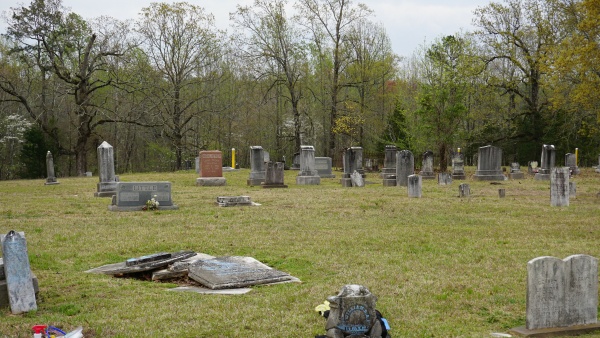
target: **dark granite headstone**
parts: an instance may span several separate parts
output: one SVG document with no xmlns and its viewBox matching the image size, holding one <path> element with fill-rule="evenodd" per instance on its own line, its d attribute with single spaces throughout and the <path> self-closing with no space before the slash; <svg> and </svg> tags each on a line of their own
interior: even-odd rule
<svg viewBox="0 0 600 338">
<path fill-rule="evenodd" d="M 171 182 L 117 182 L 117 188 L 116 195 L 113 199 L 113 203 L 109 206 L 109 210 L 114 211 L 134 211 L 143 210 L 146 205 L 146 202 L 153 198 L 159 202 L 158 210 L 171 210 L 178 209 L 177 205 L 173 204 L 171 193 Z"/>
<path fill-rule="evenodd" d="M 250 257 L 228 256 L 205 260 L 200 260 L 191 264 L 188 269 L 188 276 L 194 280 L 211 289 L 239 288 L 249 286 L 279 282 L 294 279 L 289 274 L 271 268 Z"/>
</svg>

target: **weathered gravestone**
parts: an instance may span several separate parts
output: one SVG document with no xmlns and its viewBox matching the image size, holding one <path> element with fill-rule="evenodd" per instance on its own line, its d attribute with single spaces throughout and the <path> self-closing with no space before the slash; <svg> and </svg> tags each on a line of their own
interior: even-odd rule
<svg viewBox="0 0 600 338">
<path fill-rule="evenodd" d="M 6 279 L 4 268 L 3 258 L 0 257 L 0 308 L 10 307 L 10 303 L 8 289 L 8 285 Z M 37 300 L 37 295 L 39 291 L 38 279 L 33 272 L 31 274 L 34 291 L 36 295 Z M 24 232 L 19 234 L 24 235 Z M 4 235 L 0 236 L 0 237 L 4 237 Z"/>
<path fill-rule="evenodd" d="M 362 147 L 350 147 L 345 150 L 343 157 L 344 173 L 342 174 L 341 183 L 343 187 L 353 187 L 352 182 L 351 175 L 355 172 L 353 171 L 358 171 L 364 178 L 364 171 L 362 165 Z"/>
<path fill-rule="evenodd" d="M 3 235 L 1 239 L 4 269 L 6 280 L 6 284 L 11 312 L 15 314 L 32 311 L 37 309 L 34 285 L 31 272 L 25 237 L 20 233 L 13 231 L 9 231 L 5 236 Z"/>
<path fill-rule="evenodd" d="M 384 167 L 383 167 L 380 175 L 382 179 L 389 179 L 389 176 L 394 176 L 395 178 L 396 172 L 396 163 L 397 147 L 393 145 L 385 145 L 384 163 Z"/>
<path fill-rule="evenodd" d="M 541 337 L 575 335 L 594 330 L 600 329 L 597 322 L 598 300 L 598 260 L 594 257 L 586 255 L 573 255 L 562 260 L 558 258 L 546 256 L 535 258 L 527 263 L 527 295 L 526 326 L 512 329 L 511 333 L 528 336 L 543 336 Z"/>
<path fill-rule="evenodd" d="M 263 188 L 287 188 L 288 186 L 284 184 L 284 162 L 268 162 L 267 164 L 265 180 L 263 183 Z"/>
<path fill-rule="evenodd" d="M 300 170 L 296 179 L 296 184 L 301 185 L 320 185 L 320 177 L 315 167 L 315 151 L 313 146 L 303 145 L 301 146 L 300 161 Z"/>
<path fill-rule="evenodd" d="M 463 183 L 459 185 L 459 197 L 463 198 L 464 197 L 470 197 L 470 185 L 466 183 Z"/>
<path fill-rule="evenodd" d="M 512 179 L 522 179 L 524 178 L 524 174 L 520 169 L 520 164 L 517 162 L 512 162 L 510 168 L 509 178 Z"/>
<path fill-rule="evenodd" d="M 448 185 L 452 183 L 454 175 L 449 173 L 443 172 L 445 173 L 438 173 L 438 185 Z"/>
<path fill-rule="evenodd" d="M 264 149 L 260 146 L 250 146 L 250 160 L 251 170 L 247 181 L 247 185 L 252 186 L 260 186 L 265 179 L 266 172 L 264 158 Z"/>
<path fill-rule="evenodd" d="M 115 173 L 113 147 L 105 141 L 97 148 L 99 177 L 99 182 L 97 185 L 97 192 L 93 195 L 96 197 L 111 197 L 115 195 L 117 186 L 118 179 Z"/>
<path fill-rule="evenodd" d="M 577 189 L 576 186 L 576 182 L 570 181 L 569 182 L 569 198 L 575 198 L 576 196 Z"/>
<path fill-rule="evenodd" d="M 536 161 L 529 161 L 528 164 L 528 173 L 534 175 L 539 171 L 538 164 L 538 162 Z"/>
<path fill-rule="evenodd" d="M 571 153 L 567 153 L 566 155 L 565 153 L 565 166 L 570 168 L 570 171 L 572 175 L 576 175 L 580 174 L 580 171 L 577 164 L 577 158 L 576 154 Z"/>
<path fill-rule="evenodd" d="M 365 186 L 365 182 L 362 176 L 358 171 L 354 171 L 351 175 L 352 188 L 353 187 L 363 187 Z"/>
<path fill-rule="evenodd" d="M 273 269 L 250 257 L 228 256 L 218 257 L 213 259 L 196 261 L 188 266 L 188 276 L 192 279 L 211 289 L 239 288 L 247 286 L 273 283 L 287 281 L 294 279 L 294 277 L 284 272 Z"/>
<path fill-rule="evenodd" d="M 506 190 L 503 188 L 499 188 L 501 189 L 498 189 L 499 198 L 504 198 L 506 195 Z"/>
<path fill-rule="evenodd" d="M 551 206 L 569 206 L 569 167 L 554 167 L 551 171 L 550 187 L 551 201 Z"/>
<path fill-rule="evenodd" d="M 408 187 L 408 176 L 413 175 L 414 173 L 414 157 L 412 153 L 408 150 L 402 150 L 397 152 L 396 159 L 397 163 L 396 164 L 396 174 L 397 186 Z"/>
<path fill-rule="evenodd" d="M 200 157 L 195 157 L 195 168 L 196 174 L 200 174 Z"/>
<path fill-rule="evenodd" d="M 217 150 L 211 151 L 199 151 L 200 173 L 199 171 L 200 177 L 196 179 L 196 186 L 222 186 L 226 185 L 226 180 L 223 176 L 222 156 L 222 152 Z"/>
<path fill-rule="evenodd" d="M 322 178 L 335 178 L 335 174 L 332 173 L 332 159 L 329 157 L 315 157 L 315 168 L 317 171 L 318 175 Z"/>
<path fill-rule="evenodd" d="M 332 338 L 354 337 L 377 338 L 381 338 L 383 330 L 380 322 L 377 318 L 376 311 L 376 304 L 377 298 L 365 287 L 361 285 L 345 285 L 341 290 L 337 296 L 333 296 L 326 298 L 329 302 L 330 310 L 325 327 L 327 337 Z"/>
<path fill-rule="evenodd" d="M 178 209 L 177 205 L 173 204 L 171 193 L 171 182 L 117 182 L 116 194 L 108 208 L 111 211 L 138 211 L 143 210 L 147 207 L 147 203 L 153 199 L 158 202 L 158 210 L 173 210 Z"/>
<path fill-rule="evenodd" d="M 422 177 L 422 179 L 435 179 L 435 176 L 433 168 L 433 164 L 434 156 L 433 152 L 428 150 L 422 154 L 422 164 L 420 173 L 419 173 Z"/>
<path fill-rule="evenodd" d="M 462 180 L 466 179 L 466 177 L 464 169 L 464 155 L 459 151 L 452 154 L 452 174 L 451 178 L 454 179 L 458 180 Z"/>
<path fill-rule="evenodd" d="M 300 153 L 298 152 L 296 153 L 294 153 L 292 159 L 292 165 L 290 169 L 293 170 L 300 170 Z"/>
<path fill-rule="evenodd" d="M 55 176 L 55 173 L 53 159 L 52 153 L 48 150 L 46 157 L 47 178 L 45 184 L 46 185 L 50 185 L 59 184 Z"/>
<path fill-rule="evenodd" d="M 502 149 L 494 146 L 488 145 L 489 146 L 480 147 L 478 151 L 478 158 L 477 169 L 472 179 L 478 180 L 493 181 L 500 181 L 508 179 L 503 175 L 501 166 L 502 156 Z"/>
<path fill-rule="evenodd" d="M 154 254 L 128 259 L 126 261 L 122 262 L 105 265 L 85 271 L 86 273 L 90 273 L 114 275 L 123 275 L 136 273 L 160 269 L 166 267 L 170 264 L 195 256 L 197 254 L 192 251 L 178 251 L 180 252 Z"/>
<path fill-rule="evenodd" d="M 422 196 L 422 177 L 419 175 L 414 174 L 407 177 L 407 185 L 408 197 L 411 198 L 421 198 Z"/>
<path fill-rule="evenodd" d="M 542 148 L 541 159 L 540 167 L 534 177 L 535 180 L 550 180 L 550 173 L 551 169 L 555 167 L 555 147 L 552 145 L 546 145 L 544 144 Z"/>
</svg>

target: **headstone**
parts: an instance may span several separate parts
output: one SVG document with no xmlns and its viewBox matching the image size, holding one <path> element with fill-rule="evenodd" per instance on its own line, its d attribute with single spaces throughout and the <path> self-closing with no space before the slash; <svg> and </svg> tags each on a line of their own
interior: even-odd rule
<svg viewBox="0 0 600 338">
<path fill-rule="evenodd" d="M 8 289 L 8 285 L 6 279 L 0 279 L 0 308 L 6 308 L 10 307 L 10 302 Z M 33 272 L 31 274 L 33 287 L 37 300 L 37 296 L 39 293 L 39 282 L 37 278 Z M 3 267 L 0 269 L 3 270 Z"/>
<path fill-rule="evenodd" d="M 422 177 L 419 175 L 414 174 L 409 176 L 408 175 L 407 183 L 408 197 L 411 198 L 421 198 L 422 196 Z"/>
<path fill-rule="evenodd" d="M 520 169 L 520 164 L 517 162 L 512 162 L 511 164 L 509 176 L 510 179 L 522 179 L 524 178 L 524 174 Z"/>
<path fill-rule="evenodd" d="M 538 163 L 537 161 L 529 161 L 528 166 L 528 173 L 534 175 L 539 172 Z"/>
<path fill-rule="evenodd" d="M 332 159 L 329 157 L 315 157 L 315 168 L 317 171 L 318 175 L 322 178 L 335 178 L 335 174 L 332 173 Z"/>
<path fill-rule="evenodd" d="M 300 153 L 298 152 L 293 154 L 292 165 L 290 169 L 293 170 L 300 170 Z"/>
<path fill-rule="evenodd" d="M 300 161 L 300 170 L 296 179 L 296 184 L 301 185 L 320 185 L 320 177 L 315 167 L 315 151 L 313 146 L 303 145 L 301 146 Z"/>
<path fill-rule="evenodd" d="M 251 170 L 247 181 L 247 185 L 252 186 L 260 186 L 265 179 L 266 172 L 264 158 L 264 149 L 260 146 L 250 146 L 250 158 Z"/>
<path fill-rule="evenodd" d="M 199 154 L 200 171 L 199 173 L 200 177 L 196 179 L 196 186 L 222 186 L 226 185 L 226 180 L 223 176 L 222 156 L 222 152 L 217 150 L 210 151 L 200 151 Z"/>
<path fill-rule="evenodd" d="M 480 147 L 478 151 L 478 158 L 477 169 L 472 179 L 478 180 L 493 181 L 500 181 L 508 179 L 503 175 L 501 166 L 502 156 L 502 150 L 499 148 L 494 146 L 488 145 L 489 146 Z"/>
<path fill-rule="evenodd" d="M 470 188 L 469 184 L 465 183 L 463 183 L 459 185 L 459 197 L 463 198 L 464 197 L 470 197 Z"/>
<path fill-rule="evenodd" d="M 118 179 L 115 174 L 113 148 L 108 142 L 104 141 L 97 149 L 99 177 L 99 182 L 97 185 L 97 192 L 93 195 L 96 197 L 111 197 L 115 195 L 117 186 Z"/>
<path fill-rule="evenodd" d="M 452 183 L 453 177 L 455 175 L 448 173 L 438 173 L 438 185 L 448 185 Z"/>
<path fill-rule="evenodd" d="M 13 314 L 18 314 L 35 310 L 37 309 L 37 305 L 27 249 L 26 241 L 24 235 L 14 231 L 9 231 L 6 235 L 1 238 L 3 261 L 10 307 Z"/>
<path fill-rule="evenodd" d="M 86 173 L 85 171 L 85 176 L 88 177 L 92 177 L 92 172 L 88 171 Z"/>
<path fill-rule="evenodd" d="M 362 165 L 362 147 L 350 147 L 345 150 L 343 157 L 344 173 L 342 174 L 341 183 L 343 187 L 353 187 L 351 177 L 354 171 L 358 171 L 364 178 L 364 171 Z"/>
<path fill-rule="evenodd" d="M 46 157 L 47 178 L 45 184 L 46 185 L 50 185 L 59 184 L 55 176 L 55 172 L 54 168 L 53 157 L 50 151 L 48 151 Z"/>
<path fill-rule="evenodd" d="M 222 207 L 243 206 L 256 206 L 261 205 L 250 200 L 252 199 L 248 196 L 219 196 L 221 197 L 217 197 L 216 204 Z"/>
<path fill-rule="evenodd" d="M 551 206 L 558 207 L 569 206 L 569 167 L 555 167 L 551 170 L 550 177 L 551 177 L 550 182 Z"/>
<path fill-rule="evenodd" d="M 576 196 L 576 190 L 577 192 L 576 186 L 576 182 L 570 181 L 569 182 L 569 198 L 575 198 Z"/>
<path fill-rule="evenodd" d="M 286 281 L 295 278 L 284 272 L 273 269 L 250 257 L 228 256 L 205 260 L 199 260 L 189 265 L 188 270 L 188 276 L 194 280 L 211 289 L 239 288 L 242 287 Z"/>
<path fill-rule="evenodd" d="M 571 175 L 576 175 L 580 174 L 580 171 L 577 165 L 577 159 L 576 154 L 571 153 L 567 153 L 566 155 L 565 153 L 565 166 L 570 168 Z"/>
<path fill-rule="evenodd" d="M 178 209 L 177 205 L 173 204 L 171 193 L 171 182 L 117 182 L 116 195 L 113 199 L 112 204 L 107 208 L 111 211 L 142 211 L 147 205 L 148 201 L 153 199 L 159 203 L 158 210 L 173 210 Z"/>
<path fill-rule="evenodd" d="M 408 187 L 408 176 L 413 175 L 414 173 L 414 158 L 412 153 L 408 150 L 402 150 L 397 152 L 396 159 L 397 162 L 396 167 L 396 172 L 397 186 Z"/>
<path fill-rule="evenodd" d="M 419 173 L 422 177 L 422 179 L 435 179 L 435 176 L 433 168 L 433 164 L 434 156 L 433 152 L 428 150 L 422 154 L 422 164 L 420 173 Z"/>
<path fill-rule="evenodd" d="M 464 157 L 463 153 L 459 152 L 454 152 L 452 155 L 452 179 L 461 180 L 467 179 L 466 178 L 466 177 L 464 169 Z"/>
<path fill-rule="evenodd" d="M 514 329 L 510 332 L 522 335 L 547 334 L 543 336 L 579 335 L 581 333 L 600 328 L 597 322 L 598 296 L 598 260 L 594 257 L 586 255 L 573 255 L 561 260 L 559 258 L 546 256 L 535 258 L 527 263 L 527 295 L 526 326 Z"/>
<path fill-rule="evenodd" d="M 195 170 L 198 175 L 200 174 L 200 157 L 195 157 Z"/>
<path fill-rule="evenodd" d="M 555 167 L 555 147 L 552 145 L 548 145 L 544 144 L 542 148 L 542 152 L 541 156 L 540 167 L 538 171 L 533 178 L 536 180 L 550 180 L 550 173 L 551 169 Z"/>
<path fill-rule="evenodd" d="M 380 338 L 382 334 L 383 329 L 380 322 L 377 318 L 376 311 L 376 304 L 377 298 L 365 287 L 361 285 L 345 285 L 337 296 L 333 296 L 326 298 L 329 302 L 330 310 L 326 323 L 325 328 L 328 337 L 365 337 Z"/>
<path fill-rule="evenodd" d="M 264 161 L 263 159 L 264 163 L 267 163 L 271 161 L 270 159 L 270 155 L 269 152 L 265 151 L 263 151 Z"/>
<path fill-rule="evenodd" d="M 397 147 L 394 145 L 386 145 L 385 148 L 384 167 L 383 167 L 380 175 L 382 179 L 388 179 L 388 176 L 396 176 L 396 159 Z"/>
<path fill-rule="evenodd" d="M 352 187 L 363 187 L 365 186 L 365 182 L 362 176 L 358 171 L 354 171 L 354 172 L 351 176 Z"/>
<path fill-rule="evenodd" d="M 288 186 L 284 184 L 284 162 L 268 162 L 267 164 L 265 182 L 263 182 L 263 188 L 287 188 Z"/>
<path fill-rule="evenodd" d="M 505 189 L 503 188 L 501 188 L 498 190 L 499 198 L 504 198 L 505 196 Z"/>
</svg>

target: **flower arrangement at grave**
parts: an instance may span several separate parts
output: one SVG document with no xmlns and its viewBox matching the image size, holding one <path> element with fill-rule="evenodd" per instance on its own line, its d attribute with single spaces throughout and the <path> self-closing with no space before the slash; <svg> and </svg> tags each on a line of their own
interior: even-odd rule
<svg viewBox="0 0 600 338">
<path fill-rule="evenodd" d="M 149 200 L 148 200 L 143 208 L 144 211 L 149 210 L 158 210 L 160 204 L 159 203 L 156 199 L 157 195 L 155 195 Z"/>
</svg>

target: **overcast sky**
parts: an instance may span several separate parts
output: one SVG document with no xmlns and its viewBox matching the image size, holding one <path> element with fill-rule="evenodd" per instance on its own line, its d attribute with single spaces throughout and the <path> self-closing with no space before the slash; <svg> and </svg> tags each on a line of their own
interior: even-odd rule
<svg viewBox="0 0 600 338">
<path fill-rule="evenodd" d="M 374 11 L 373 21 L 383 23 L 395 52 L 403 56 L 409 56 L 421 45 L 443 35 L 449 35 L 458 32 L 462 29 L 467 31 L 472 29 L 473 10 L 488 4 L 491 0 L 365 0 L 356 2 L 363 2 Z M 140 9 L 149 5 L 153 1 L 135 0 L 63 0 L 63 5 L 86 19 L 106 15 L 123 20 L 136 20 Z M 253 0 L 190 0 L 186 2 L 203 7 L 215 16 L 217 26 L 221 29 L 227 29 L 231 31 L 229 19 L 229 13 L 235 11 L 238 4 L 245 6 L 253 4 Z M 21 5 L 29 6 L 30 0 L 0 0 L 0 12 L 7 13 L 11 8 Z M 6 29 L 6 24 L 3 18 L 0 27 L 0 32 L 4 33 Z M 163 2 L 175 2 L 169 0 Z"/>
</svg>

